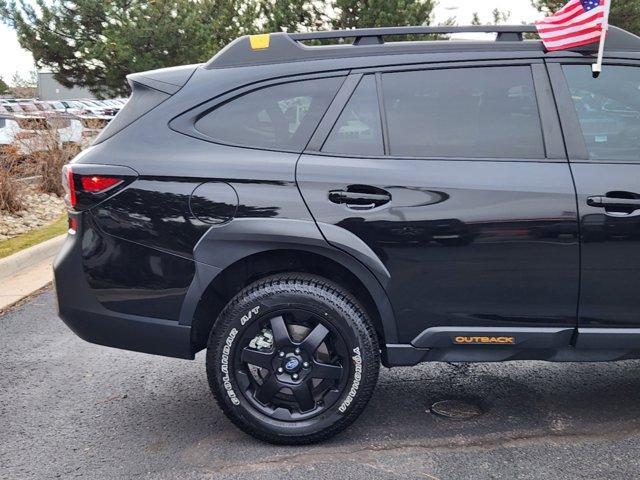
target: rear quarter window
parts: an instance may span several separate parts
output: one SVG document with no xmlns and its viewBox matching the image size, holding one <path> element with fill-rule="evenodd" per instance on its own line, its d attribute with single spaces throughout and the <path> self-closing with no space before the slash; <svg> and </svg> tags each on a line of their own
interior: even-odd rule
<svg viewBox="0 0 640 480">
<path fill-rule="evenodd" d="M 355 91 L 346 105 L 322 148 L 322 152 L 349 155 L 363 155 L 380 156 L 384 154 L 381 121 L 376 85 L 373 75 L 366 75 L 362 79 Z"/>
<path fill-rule="evenodd" d="M 285 83 L 262 88 L 235 98 L 221 105 L 195 122 L 195 129 L 217 143 L 274 150 L 302 151 L 343 81 L 343 77 L 333 77 Z"/>
</svg>

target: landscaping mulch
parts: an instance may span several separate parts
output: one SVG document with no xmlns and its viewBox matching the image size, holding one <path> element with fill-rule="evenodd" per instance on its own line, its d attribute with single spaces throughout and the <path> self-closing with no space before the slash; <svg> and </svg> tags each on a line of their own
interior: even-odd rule
<svg viewBox="0 0 640 480">
<path fill-rule="evenodd" d="M 32 186 L 23 186 L 20 195 L 24 206 L 21 211 L 14 213 L 0 212 L 0 241 L 8 239 L 28 232 L 32 230 L 54 222 L 61 217 L 65 211 L 65 205 L 63 199 L 55 195 L 51 194 L 42 193 Z"/>
</svg>

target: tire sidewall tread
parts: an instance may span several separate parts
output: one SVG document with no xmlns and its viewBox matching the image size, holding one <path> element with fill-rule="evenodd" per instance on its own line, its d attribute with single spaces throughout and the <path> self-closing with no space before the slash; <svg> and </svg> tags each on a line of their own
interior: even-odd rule
<svg viewBox="0 0 640 480">
<path fill-rule="evenodd" d="M 353 296 L 325 278 L 315 275 L 300 273 L 286 273 L 272 276 L 256 281 L 238 293 L 221 312 L 212 328 L 207 347 L 207 377 L 217 403 L 230 420 L 243 431 L 257 438 L 271 443 L 300 445 L 321 441 L 338 433 L 354 422 L 366 406 L 374 390 L 378 377 L 380 358 L 377 336 L 365 310 Z M 230 373 L 225 377 L 221 367 L 226 345 L 228 371 L 232 372 L 233 358 L 237 344 L 232 338 L 230 347 L 227 342 L 233 329 L 237 331 L 232 337 L 239 336 L 242 329 L 273 311 L 295 305 L 304 306 L 317 313 L 324 312 L 325 318 L 335 326 L 346 339 L 351 355 L 352 345 L 358 345 L 362 368 L 357 391 L 344 413 L 336 411 L 341 400 L 318 416 L 316 428 L 313 421 L 290 423 L 288 427 L 268 425 L 260 419 L 261 414 L 253 410 L 238 388 L 237 383 Z M 353 382 L 354 368 L 351 368 L 349 381 L 343 395 L 344 399 Z M 225 378 L 236 398 L 236 404 L 224 384 Z"/>
</svg>

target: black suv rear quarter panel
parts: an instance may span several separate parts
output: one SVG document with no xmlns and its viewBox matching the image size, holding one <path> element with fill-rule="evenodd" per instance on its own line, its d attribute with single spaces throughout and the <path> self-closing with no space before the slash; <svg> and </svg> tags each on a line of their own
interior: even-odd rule
<svg viewBox="0 0 640 480">
<path fill-rule="evenodd" d="M 234 206 L 225 199 L 199 197 L 201 208 L 208 201 L 212 211 L 232 211 L 235 219 L 286 219 L 306 222 L 315 225 L 299 194 L 295 182 L 295 165 L 299 154 L 227 146 L 194 138 L 171 129 L 168 124 L 171 119 L 191 108 L 251 78 L 269 76 L 261 70 L 200 70 L 188 88 L 183 90 L 108 140 L 94 146 L 75 160 L 80 163 L 130 166 L 139 173 L 138 179 L 122 191 L 87 212 L 80 232 L 82 245 L 84 274 L 91 292 L 103 306 L 112 311 L 191 323 L 194 306 L 207 283 L 227 264 L 214 265 L 194 261 L 194 249 L 206 233 L 223 227 L 204 222 L 193 215 L 190 205 L 191 194 L 205 182 L 224 182 L 232 187 L 237 195 Z M 201 257 L 206 262 L 211 261 L 211 254 Z M 186 297 L 190 304 L 183 309 Z M 198 189 L 206 193 L 212 189 Z"/>
</svg>

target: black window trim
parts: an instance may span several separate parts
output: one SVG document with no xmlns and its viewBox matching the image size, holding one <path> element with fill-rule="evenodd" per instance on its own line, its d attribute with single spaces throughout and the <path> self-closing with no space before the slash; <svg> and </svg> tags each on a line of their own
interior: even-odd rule
<svg viewBox="0 0 640 480">
<path fill-rule="evenodd" d="M 564 134 L 569 163 L 623 164 L 638 165 L 639 161 L 608 159 L 610 160 L 594 159 L 590 157 L 576 110 L 570 92 L 569 85 L 563 70 L 563 65 L 580 65 L 591 66 L 594 60 L 587 58 L 558 58 L 547 61 L 547 67 L 551 81 L 553 90 L 556 100 L 561 127 Z M 629 66 L 640 68 L 640 60 L 620 59 L 605 59 L 603 63 L 604 70 L 608 66 Z"/>
<path fill-rule="evenodd" d="M 375 78 L 377 93 L 379 112 L 380 117 L 383 146 L 384 155 L 388 157 L 391 156 L 390 147 L 389 132 L 386 109 L 382 84 L 382 73 L 379 71 L 375 73 Z"/>
<path fill-rule="evenodd" d="M 360 84 L 367 76 L 361 73 L 350 74 L 348 79 L 343 84 L 342 89 L 338 92 L 307 146 L 304 153 L 341 157 L 366 158 L 388 158 L 388 142 L 385 138 L 385 128 L 386 120 L 384 116 L 384 107 L 382 103 L 379 74 L 366 74 L 369 75 L 374 75 L 375 86 L 377 94 L 383 145 L 383 155 L 363 155 L 347 154 L 336 152 L 324 152 L 322 150 L 330 135 L 355 92 Z"/>
<path fill-rule="evenodd" d="M 448 161 L 476 161 L 567 163 L 567 156 L 560 123 L 550 82 L 542 59 L 529 58 L 525 59 L 482 61 L 457 61 L 453 62 L 400 65 L 354 69 L 349 76 L 358 78 L 346 97 L 339 91 L 303 153 L 311 155 L 349 158 Z M 540 122 L 541 136 L 543 141 L 544 157 L 537 158 L 481 157 L 463 157 L 403 156 L 390 154 L 388 132 L 381 81 L 382 74 L 398 72 L 488 67 L 507 67 L 509 66 L 526 66 L 530 67 Z M 322 152 L 321 148 L 328 137 L 339 116 L 358 84 L 362 75 L 371 74 L 376 75 L 376 86 L 378 90 L 378 101 L 381 114 L 384 155 L 373 156 Z M 340 105 L 333 105 L 339 101 Z"/>
<path fill-rule="evenodd" d="M 538 57 L 527 57 L 525 58 L 501 59 L 467 60 L 457 60 L 434 62 L 411 63 L 400 65 L 387 65 L 375 67 L 365 67 L 352 70 L 352 73 L 360 73 L 364 74 L 371 73 L 386 73 L 421 70 L 435 70 L 484 67 L 517 66 L 528 66 L 538 63 L 543 64 L 544 60 Z"/>
<path fill-rule="evenodd" d="M 547 69 L 543 63 L 536 63 L 531 65 L 535 93 L 543 139 L 545 154 L 546 159 L 567 161 L 567 153 L 563 133 L 561 126 L 555 99 Z"/>
<path fill-rule="evenodd" d="M 342 78 L 342 82 L 339 86 L 330 104 L 335 100 L 335 96 L 341 91 L 349 74 L 349 70 L 340 70 L 327 72 L 316 72 L 309 74 L 272 78 L 233 89 L 199 104 L 187 110 L 172 118 L 169 122 L 169 128 L 179 133 L 213 144 L 262 151 L 268 151 L 301 154 L 305 148 L 299 149 L 273 148 L 244 144 L 227 143 L 213 138 L 201 132 L 195 128 L 195 124 L 202 118 L 220 106 L 235 99 L 254 91 L 273 86 L 310 80 L 326 78 Z"/>
<path fill-rule="evenodd" d="M 320 152 L 323 146 L 340 116 L 363 77 L 363 74 L 356 74 L 350 73 L 342 84 L 316 128 L 305 148 L 303 151 Z"/>
</svg>

